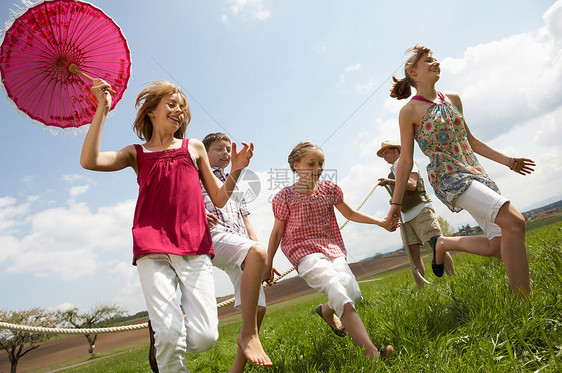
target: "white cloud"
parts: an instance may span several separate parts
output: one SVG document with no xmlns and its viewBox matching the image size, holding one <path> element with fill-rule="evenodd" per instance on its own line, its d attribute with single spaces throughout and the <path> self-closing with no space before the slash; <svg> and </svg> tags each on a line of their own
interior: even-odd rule
<svg viewBox="0 0 562 373">
<path fill-rule="evenodd" d="M 51 310 L 64 312 L 65 311 L 70 310 L 76 307 L 75 305 L 71 303 L 66 302 L 61 304 L 59 304 Z"/>
<path fill-rule="evenodd" d="M 557 0 L 547 11 L 543 16 L 543 20 L 545 21 L 546 28 L 551 37 L 555 40 L 557 44 L 562 43 L 562 0 Z"/>
<path fill-rule="evenodd" d="M 445 58 L 441 63 L 442 77 L 437 87 L 445 90 L 450 89 L 457 90 L 463 100 L 464 112 L 467 122 L 475 134 L 484 140 L 490 140 L 546 113 L 550 112 L 562 104 L 562 85 L 552 83 L 562 81 L 562 52 L 549 34 L 541 30 L 535 32 L 516 35 L 500 40 L 467 48 L 462 58 Z"/>
<path fill-rule="evenodd" d="M 86 176 L 85 175 L 77 174 L 66 174 L 61 176 L 61 180 L 65 182 L 72 183 L 85 180 L 86 178 Z"/>
<path fill-rule="evenodd" d="M 43 278 L 55 275 L 67 280 L 73 279 L 93 273 L 104 263 L 99 254 L 110 252 L 120 252 L 125 248 L 130 248 L 130 230 L 135 201 L 125 201 L 112 206 L 100 208 L 97 212 L 90 211 L 87 205 L 82 203 L 71 203 L 69 207 L 59 207 L 43 210 L 28 216 L 21 214 L 12 214 L 11 220 L 8 220 L 9 225 L 19 225 L 20 229 L 27 228 L 23 235 L 7 234 L 0 237 L 0 247 L 8 253 L 8 257 L 5 262 L 7 266 L 6 271 L 10 273 L 28 273 Z M 14 204 L 10 207 L 14 210 L 21 209 L 26 212 L 25 204 L 20 205 Z"/>
<path fill-rule="evenodd" d="M 358 64 L 350 65 L 346 66 L 344 70 L 346 72 L 351 72 L 359 70 L 361 67 L 361 63 L 356 63 Z"/>
<path fill-rule="evenodd" d="M 144 299 L 136 267 L 131 265 L 131 261 L 114 261 L 107 266 L 110 268 L 109 273 L 114 284 L 119 284 L 119 294 L 111 301 L 117 304 L 121 305 L 128 310 L 134 310 L 134 311 L 147 309 Z"/>
<path fill-rule="evenodd" d="M 345 83 L 347 74 L 350 73 L 357 71 L 361 68 L 361 63 L 359 63 L 355 64 L 349 65 L 344 68 L 344 72 L 340 74 L 339 82 L 342 84 Z"/>
<path fill-rule="evenodd" d="M 265 6 L 265 0 L 227 0 L 227 12 L 221 16 L 222 23 L 228 23 L 230 18 L 235 18 L 245 22 L 254 22 L 265 21 L 271 17 L 271 11 Z"/>
<path fill-rule="evenodd" d="M 71 199 L 75 199 L 78 196 L 85 193 L 89 190 L 89 185 L 85 185 L 81 186 L 78 186 L 70 188 L 69 196 Z"/>
<path fill-rule="evenodd" d="M 30 204 L 33 200 L 28 200 L 28 202 L 18 205 L 16 199 L 12 197 L 0 197 L 0 234 L 7 234 L 13 229 L 21 223 L 18 219 L 21 219 L 29 210 Z"/>
</svg>

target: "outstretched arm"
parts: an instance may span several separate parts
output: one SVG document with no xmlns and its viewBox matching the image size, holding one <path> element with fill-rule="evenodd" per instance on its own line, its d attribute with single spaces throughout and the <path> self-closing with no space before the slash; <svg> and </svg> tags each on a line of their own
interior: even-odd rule
<svg viewBox="0 0 562 373">
<path fill-rule="evenodd" d="M 80 162 L 81 166 L 86 169 L 98 171 L 113 171 L 120 170 L 131 165 L 136 170 L 136 151 L 132 145 L 126 147 L 118 151 L 114 151 L 100 152 L 101 137 L 105 121 L 107 117 L 112 101 L 109 91 L 111 85 L 99 78 L 94 80 L 91 90 L 98 102 L 97 109 L 84 141 L 81 153 Z"/>
<path fill-rule="evenodd" d="M 378 219 L 366 214 L 353 209 L 345 201 L 335 206 L 338 210 L 343 216 L 351 221 L 357 222 L 359 223 L 374 224 L 384 228 L 389 231 L 393 231 L 400 225 L 397 220 L 393 222 L 394 221 L 386 217 L 383 219 Z"/>
<path fill-rule="evenodd" d="M 468 142 L 475 153 L 501 164 L 505 165 L 514 171 L 522 175 L 530 174 L 534 169 L 535 164 L 533 160 L 525 158 L 512 158 L 498 151 L 476 137 L 471 132 L 465 120 L 465 128 L 467 135 Z M 447 93 L 447 97 L 451 100 L 452 104 L 463 114 L 462 103 L 458 94 L 454 93 Z"/>
</svg>

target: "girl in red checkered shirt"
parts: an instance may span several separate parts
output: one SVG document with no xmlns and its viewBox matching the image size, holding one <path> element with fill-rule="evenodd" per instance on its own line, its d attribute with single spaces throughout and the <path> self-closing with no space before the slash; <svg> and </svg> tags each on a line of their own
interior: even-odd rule
<svg viewBox="0 0 562 373">
<path fill-rule="evenodd" d="M 343 193 L 337 185 L 328 180 L 320 180 L 324 164 L 324 154 L 320 147 L 310 142 L 302 142 L 295 147 L 288 158 L 291 169 L 298 174 L 298 182 L 281 190 L 273 199 L 273 209 L 275 220 L 268 247 L 268 263 L 264 280 L 270 285 L 274 283 L 274 275 L 272 265 L 275 254 L 280 244 L 283 252 L 309 286 L 318 291 L 328 295 L 328 302 L 317 307 L 316 311 L 338 336 L 343 336 L 348 333 L 370 359 L 376 359 L 380 356 L 387 358 L 391 356 L 394 347 L 388 345 L 378 350 L 370 339 L 363 323 L 354 307 L 362 298 L 358 284 L 346 261 L 346 251 L 336 219 L 334 207 L 347 219 L 360 223 L 375 224 L 391 231 L 396 229 L 398 222 L 385 219 L 378 219 L 352 209 L 343 199 Z"/>
</svg>

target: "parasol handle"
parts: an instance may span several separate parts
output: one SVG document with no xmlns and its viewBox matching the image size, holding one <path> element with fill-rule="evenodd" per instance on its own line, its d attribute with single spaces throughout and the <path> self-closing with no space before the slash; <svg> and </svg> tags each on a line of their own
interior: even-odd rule
<svg viewBox="0 0 562 373">
<path fill-rule="evenodd" d="M 72 73 L 77 74 L 90 81 L 93 82 L 94 79 L 80 70 L 78 66 L 75 64 L 70 64 L 68 68 L 68 70 Z M 106 88 L 107 91 L 114 95 L 116 94 L 116 91 L 111 88 Z"/>
</svg>

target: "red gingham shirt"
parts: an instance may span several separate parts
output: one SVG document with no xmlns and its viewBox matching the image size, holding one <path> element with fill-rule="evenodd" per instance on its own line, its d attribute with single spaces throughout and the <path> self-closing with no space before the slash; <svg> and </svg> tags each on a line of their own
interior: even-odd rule
<svg viewBox="0 0 562 373">
<path fill-rule="evenodd" d="M 343 202 L 343 193 L 337 185 L 327 180 L 317 182 L 317 188 L 309 195 L 298 193 L 291 187 L 283 188 L 274 198 L 272 204 L 275 219 L 285 222 L 285 229 L 282 236 L 280 245 L 283 252 L 294 267 L 298 269 L 298 263 L 301 258 L 314 253 L 321 253 L 332 259 L 339 257 L 346 257 L 346 250 L 337 222 L 334 210 L 334 206 Z"/>
</svg>

